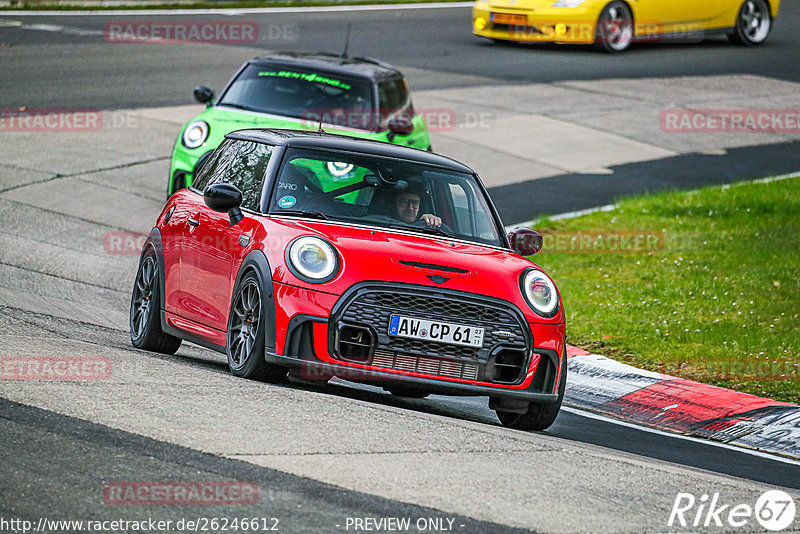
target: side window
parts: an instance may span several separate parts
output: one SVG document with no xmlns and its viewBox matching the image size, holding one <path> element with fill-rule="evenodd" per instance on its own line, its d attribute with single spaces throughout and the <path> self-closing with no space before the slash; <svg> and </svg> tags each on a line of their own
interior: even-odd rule
<svg viewBox="0 0 800 534">
<path fill-rule="evenodd" d="M 487 241 L 496 241 L 498 237 L 494 222 L 490 217 L 490 211 L 488 206 L 484 201 L 483 195 L 475 188 L 474 184 L 467 181 L 449 182 L 449 192 L 454 210 L 454 224 L 458 227 L 453 229 L 461 234 Z"/>
<path fill-rule="evenodd" d="M 237 150 L 234 140 L 226 139 L 209 158 L 193 181 L 192 186 L 199 191 L 204 192 L 207 186 L 214 181 L 213 178 L 226 170 Z"/>
<path fill-rule="evenodd" d="M 466 193 L 461 185 L 456 183 L 450 182 L 449 187 L 455 213 L 455 221 L 458 227 L 453 229 L 463 234 L 472 234 L 472 226 L 470 216 L 469 202 Z"/>
<path fill-rule="evenodd" d="M 236 141 L 234 153 L 230 159 L 230 163 L 222 173 L 218 168 L 214 174 L 213 183 L 228 183 L 237 187 L 242 193 L 242 207 L 248 209 L 256 211 L 258 210 L 267 167 L 273 150 L 273 146 L 249 141 Z M 220 159 L 228 159 L 224 157 Z"/>
<path fill-rule="evenodd" d="M 399 78 L 391 81 L 380 83 L 378 87 L 380 113 L 385 116 L 393 114 L 394 112 L 408 108 L 408 111 L 412 112 L 410 99 L 408 89 L 404 79 Z"/>
</svg>

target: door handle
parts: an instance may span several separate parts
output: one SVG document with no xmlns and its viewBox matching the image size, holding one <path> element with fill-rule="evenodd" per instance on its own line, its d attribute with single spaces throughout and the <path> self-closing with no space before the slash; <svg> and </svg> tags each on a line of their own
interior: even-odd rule
<svg viewBox="0 0 800 534">
<path fill-rule="evenodd" d="M 199 225 L 199 221 L 190 217 L 188 217 L 187 220 L 188 223 L 192 226 L 196 227 Z"/>
</svg>

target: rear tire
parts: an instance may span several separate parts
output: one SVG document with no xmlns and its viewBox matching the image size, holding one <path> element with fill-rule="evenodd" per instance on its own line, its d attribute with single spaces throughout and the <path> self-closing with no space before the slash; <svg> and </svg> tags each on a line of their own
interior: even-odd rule
<svg viewBox="0 0 800 534">
<path fill-rule="evenodd" d="M 533 430 L 538 431 L 545 430 L 551 426 L 556 419 L 562 405 L 567 377 L 567 369 L 566 352 L 564 352 L 562 367 L 559 380 L 558 395 L 557 402 L 549 403 L 531 402 L 526 413 L 522 414 L 509 412 L 497 411 L 496 414 L 501 423 L 506 427 L 518 430 L 529 431 Z"/>
<path fill-rule="evenodd" d="M 146 350 L 167 354 L 174 354 L 182 343 L 181 339 L 168 334 L 164 333 L 161 327 L 160 308 L 160 276 L 156 256 L 152 249 L 148 249 L 143 256 L 136 277 L 131 299 L 129 324 L 131 341 L 134 347 Z"/>
<path fill-rule="evenodd" d="M 288 369 L 269 363 L 265 360 L 265 322 L 268 318 L 263 311 L 262 289 L 256 274 L 251 270 L 242 279 L 232 301 L 227 330 L 226 352 L 230 371 L 235 376 L 273 383 L 281 381 L 286 377 Z"/>
<path fill-rule="evenodd" d="M 738 13 L 734 31 L 727 36 L 734 43 L 746 46 L 756 46 L 764 42 L 770 34 L 772 27 L 772 19 L 769 7 L 764 0 L 745 0 L 742 4 Z"/>
<path fill-rule="evenodd" d="M 628 5 L 619 0 L 614 0 L 605 6 L 598 19 L 595 31 L 595 38 L 594 45 L 596 49 L 606 53 L 619 53 L 628 49 L 633 40 L 634 34 L 633 15 Z"/>
</svg>

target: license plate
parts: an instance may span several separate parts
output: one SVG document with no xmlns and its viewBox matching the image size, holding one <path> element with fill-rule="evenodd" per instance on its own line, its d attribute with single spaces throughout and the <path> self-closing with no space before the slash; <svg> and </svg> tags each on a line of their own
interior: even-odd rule
<svg viewBox="0 0 800 534">
<path fill-rule="evenodd" d="M 388 332 L 390 336 L 400 337 L 423 340 L 480 348 L 483 344 L 484 328 L 437 321 L 433 321 L 397 315 L 391 315 Z"/>
<path fill-rule="evenodd" d="M 518 14 L 492 13 L 490 17 L 491 21 L 495 23 L 501 24 L 516 25 L 527 25 L 527 19 L 526 15 Z"/>
</svg>

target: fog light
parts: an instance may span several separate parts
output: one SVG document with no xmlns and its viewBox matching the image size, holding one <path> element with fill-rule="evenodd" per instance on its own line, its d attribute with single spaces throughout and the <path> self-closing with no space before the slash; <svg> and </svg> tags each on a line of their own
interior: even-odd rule
<svg viewBox="0 0 800 534">
<path fill-rule="evenodd" d="M 560 23 L 555 26 L 555 31 L 557 36 L 562 36 L 566 34 L 567 30 L 566 24 Z"/>
<path fill-rule="evenodd" d="M 483 30 L 487 25 L 487 20 L 483 18 L 479 17 L 474 20 L 474 25 L 475 29 L 479 30 Z"/>
</svg>

